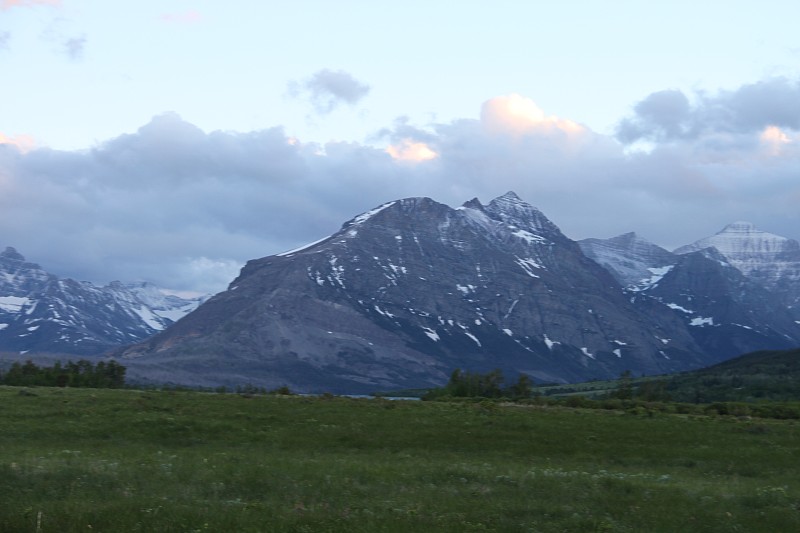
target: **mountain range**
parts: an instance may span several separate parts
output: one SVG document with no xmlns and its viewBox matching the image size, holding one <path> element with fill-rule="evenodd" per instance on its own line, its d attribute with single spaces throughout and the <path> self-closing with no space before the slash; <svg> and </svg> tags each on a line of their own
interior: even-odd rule
<svg viewBox="0 0 800 533">
<path fill-rule="evenodd" d="M 337 233 L 302 248 L 249 261 L 226 290 L 202 303 L 164 295 L 152 286 L 113 283 L 105 287 L 55 278 L 8 248 L 0 260 L 0 324 L 0 349 L 95 354 L 117 345 L 110 353 L 128 367 L 128 376 L 137 381 L 211 387 L 249 384 L 271 388 L 285 385 L 296 391 L 355 393 L 442 385 L 455 368 L 483 372 L 498 368 L 508 377 L 525 373 L 540 382 L 565 382 L 615 377 L 627 369 L 637 374 L 662 374 L 707 366 L 749 351 L 800 347 L 800 249 L 796 241 L 761 232 L 748 223 L 733 223 L 714 236 L 670 252 L 631 233 L 608 239 L 570 240 L 540 211 L 510 191 L 484 205 L 476 198 L 455 209 L 428 198 L 408 198 L 389 202 L 345 222 Z"/>
<path fill-rule="evenodd" d="M 455 209 L 427 198 L 410 198 L 389 202 L 347 221 L 336 234 L 303 248 L 250 261 L 228 288 L 173 326 L 142 343 L 116 352 L 137 375 L 150 379 L 207 386 L 248 382 L 267 387 L 286 385 L 297 391 L 359 392 L 440 385 L 456 367 L 482 372 L 498 368 L 510 377 L 524 372 L 537 380 L 559 382 L 614 377 L 627 370 L 649 375 L 702 367 L 755 349 L 777 349 L 800 345 L 800 326 L 777 295 L 747 276 L 714 249 L 705 248 L 679 255 L 663 250 L 630 234 L 606 241 L 571 241 L 540 211 L 510 192 L 483 205 L 476 198 Z"/>
<path fill-rule="evenodd" d="M 99 354 L 120 345 L 133 343 L 146 338 L 165 328 L 197 307 L 204 298 L 186 299 L 164 293 L 151 284 L 113 282 L 101 288 L 90 283 L 61 278 L 44 270 L 37 264 L 29 262 L 12 247 L 7 247 L 0 255 L 0 351 L 33 352 L 82 356 Z"/>
</svg>

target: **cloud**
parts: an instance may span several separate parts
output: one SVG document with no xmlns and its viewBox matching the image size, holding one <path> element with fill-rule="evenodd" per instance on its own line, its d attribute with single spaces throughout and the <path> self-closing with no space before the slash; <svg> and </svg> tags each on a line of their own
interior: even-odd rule
<svg viewBox="0 0 800 533">
<path fill-rule="evenodd" d="M 296 97 L 305 96 L 309 98 L 317 111 L 322 114 L 330 113 L 341 104 L 355 105 L 369 93 L 370 87 L 356 79 L 350 74 L 342 70 L 334 71 L 327 69 L 323 69 L 316 72 L 307 80 L 300 82 L 294 81 L 289 83 L 289 95 Z"/>
<path fill-rule="evenodd" d="M 548 135 L 558 132 L 568 135 L 579 135 L 585 131 L 583 127 L 574 122 L 553 116 L 548 116 L 538 107 L 534 101 L 517 94 L 513 94 L 506 96 L 496 97 L 482 104 L 481 121 L 488 130 L 496 134 L 504 134 L 517 137 L 537 133 Z"/>
<path fill-rule="evenodd" d="M 60 14 L 48 20 L 41 30 L 40 37 L 44 42 L 50 43 L 54 52 L 58 54 L 62 54 L 71 60 L 76 61 L 82 59 L 87 43 L 87 37 L 85 33 L 81 32 L 78 25 L 71 19 Z"/>
<path fill-rule="evenodd" d="M 0 145 L 12 146 L 23 153 L 30 151 L 37 145 L 33 137 L 28 135 L 22 135 L 8 136 L 0 132 Z"/>
<path fill-rule="evenodd" d="M 439 155 L 423 142 L 416 142 L 411 139 L 403 139 L 398 143 L 389 146 L 386 151 L 391 157 L 398 160 L 415 162 L 426 161 L 436 158 Z"/>
<path fill-rule="evenodd" d="M 10 40 L 11 36 L 10 32 L 6 31 L 4 32 L 0 32 L 0 49 L 8 49 L 8 43 Z"/>
<path fill-rule="evenodd" d="M 768 155 L 775 157 L 781 155 L 796 140 L 791 138 L 789 134 L 776 126 L 767 126 L 762 132 L 759 137 L 762 145 Z"/>
<path fill-rule="evenodd" d="M 55 274 L 96 281 L 145 279 L 174 290 L 221 290 L 245 261 L 297 247 L 337 231 L 344 221 L 385 201 L 410 196 L 427 196 L 454 206 L 476 196 L 485 201 L 512 189 L 538 207 L 571 238 L 610 237 L 632 230 L 665 247 L 676 247 L 713 233 L 733 220 L 750 220 L 765 230 L 799 239 L 800 217 L 800 134 L 787 125 L 793 109 L 773 109 L 766 119 L 743 121 L 722 120 L 694 134 L 690 126 L 699 104 L 691 100 L 683 107 L 680 96 L 669 92 L 646 100 L 635 117 L 661 127 L 660 139 L 649 152 L 627 153 L 623 142 L 542 110 L 533 101 L 519 95 L 501 96 L 476 106 L 476 117 L 420 126 L 400 118 L 376 135 L 375 146 L 344 142 L 306 143 L 275 128 L 242 133 L 222 131 L 206 132 L 173 113 L 160 114 L 134 132 L 118 136 L 89 150 L 69 152 L 39 147 L 23 152 L 16 141 L 0 143 L 0 248 L 11 245 Z M 773 104 L 755 102 L 739 89 L 714 102 L 748 102 L 751 108 L 769 109 Z M 668 109 L 683 119 L 669 122 Z M 731 131 L 730 123 L 748 123 Z"/>
<path fill-rule="evenodd" d="M 80 37 L 75 37 L 64 40 L 63 45 L 64 51 L 69 58 L 73 60 L 78 60 L 82 58 L 87 39 L 84 35 Z"/>
<path fill-rule="evenodd" d="M 625 143 L 630 143 L 645 139 L 657 141 L 661 141 L 689 136 L 692 127 L 690 106 L 688 98 L 679 90 L 666 90 L 653 93 L 636 105 L 634 109 L 635 116 L 621 121 L 618 127 L 617 138 Z"/>
<path fill-rule="evenodd" d="M 713 95 L 702 93 L 695 94 L 691 100 L 682 91 L 668 90 L 652 93 L 634 107 L 632 116 L 624 119 L 618 124 L 617 137 L 623 143 L 629 144 L 639 141 L 647 141 L 659 143 L 685 141 L 694 141 L 704 138 L 721 139 L 725 136 L 732 140 L 741 135 L 748 135 L 771 126 L 800 131 L 800 80 L 792 80 L 782 77 L 769 79 L 746 85 L 732 91 L 722 91 Z"/>
<path fill-rule="evenodd" d="M 59 0 L 0 0 L 0 10 L 7 10 L 12 8 L 41 6 L 60 7 L 62 2 Z"/>
</svg>

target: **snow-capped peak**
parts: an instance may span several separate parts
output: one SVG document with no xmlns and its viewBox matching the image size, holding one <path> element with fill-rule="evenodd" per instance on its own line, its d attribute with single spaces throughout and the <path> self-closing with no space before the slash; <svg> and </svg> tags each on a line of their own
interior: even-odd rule
<svg viewBox="0 0 800 533">
<path fill-rule="evenodd" d="M 777 289 L 784 294 L 791 307 L 800 302 L 800 243 L 792 239 L 759 230 L 750 222 L 739 221 L 727 225 L 716 234 L 675 250 L 675 254 L 684 254 L 713 247 L 734 267 L 750 278 L 773 290 Z"/>
<path fill-rule="evenodd" d="M 800 254 L 800 245 L 792 239 L 759 230 L 750 222 L 739 221 L 729 224 L 713 236 L 701 239 L 691 244 L 676 249 L 674 253 L 679 254 L 684 254 L 708 248 L 713 247 L 729 259 L 735 261 L 745 261 L 755 259 L 772 261 L 780 254 L 796 252 Z"/>
<path fill-rule="evenodd" d="M 512 190 L 491 201 L 483 210 L 492 218 L 536 235 L 546 235 L 551 238 L 563 238 L 563 235 L 558 227 L 554 224 L 537 208 L 519 198 Z"/>
<path fill-rule="evenodd" d="M 753 233 L 758 231 L 753 223 L 745 221 L 738 221 L 727 225 L 718 233 Z"/>
<path fill-rule="evenodd" d="M 638 286 L 642 280 L 650 279 L 654 268 L 659 268 L 674 264 L 678 258 L 666 250 L 640 237 L 633 232 L 629 232 L 609 239 L 586 239 L 578 242 L 585 255 L 607 269 L 623 286 Z"/>
</svg>

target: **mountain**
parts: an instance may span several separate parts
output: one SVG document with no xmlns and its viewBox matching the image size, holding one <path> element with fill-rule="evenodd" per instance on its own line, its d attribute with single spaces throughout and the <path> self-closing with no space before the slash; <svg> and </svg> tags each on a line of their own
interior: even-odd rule
<svg viewBox="0 0 800 533">
<path fill-rule="evenodd" d="M 792 348 L 800 345 L 800 327 L 781 295 L 746 275 L 715 247 L 696 246 L 696 251 L 690 251 L 690 247 L 681 248 L 682 255 L 673 254 L 630 233 L 610 239 L 586 239 L 579 243 L 585 254 L 607 269 L 635 299 L 651 298 L 667 306 L 683 319 L 693 337 L 706 353 L 720 360 L 756 350 Z M 766 258 L 761 258 L 764 265 L 770 264 Z M 722 247 L 731 252 L 732 246 Z"/>
<path fill-rule="evenodd" d="M 675 263 L 663 269 L 663 274 L 644 281 L 631 289 L 639 295 L 654 298 L 671 309 L 685 320 L 695 340 L 707 353 L 712 354 L 720 360 L 737 356 L 743 353 L 767 349 L 786 349 L 800 346 L 800 328 L 779 296 L 748 278 L 728 262 L 726 258 L 714 248 L 708 248 L 676 257 Z"/>
<path fill-rule="evenodd" d="M 249 261 L 226 291 L 217 294 L 184 319 L 146 341 L 115 353 L 129 368 L 131 377 L 201 386 L 249 384 L 268 387 L 287 385 L 295 391 L 357 392 L 441 385 L 455 368 L 483 371 L 499 368 L 509 377 L 523 372 L 543 381 L 570 381 L 619 375 L 625 369 L 651 374 L 700 367 L 712 360 L 695 341 L 682 317 L 652 298 L 631 298 L 607 271 L 584 255 L 577 243 L 567 238 L 545 215 L 510 192 L 483 205 L 476 198 L 455 209 L 426 198 L 409 198 L 386 203 L 345 223 L 336 234 L 300 249 Z"/>
<path fill-rule="evenodd" d="M 608 239 L 598 239 L 594 238 L 577 241 L 585 255 L 607 269 L 624 288 L 630 286 L 652 277 L 654 273 L 652 269 L 674 264 L 676 260 L 676 256 L 664 249 L 639 237 L 633 232 Z"/>
<path fill-rule="evenodd" d="M 114 282 L 105 287 L 96 287 L 90 283 L 60 278 L 43 270 L 38 264 L 28 262 L 14 248 L 8 247 L 0 255 L 0 351 L 60 353 L 74 355 L 89 355 L 102 353 L 112 347 L 139 341 L 163 329 L 198 306 L 202 299 L 185 299 L 164 294 L 148 283 L 126 284 Z"/>
<path fill-rule="evenodd" d="M 796 318 L 800 320 L 800 243 L 795 240 L 758 230 L 751 222 L 736 222 L 728 225 L 716 234 L 675 250 L 675 254 L 684 254 L 710 247 L 714 248 L 747 277 L 773 291 L 782 295 L 784 303 L 791 308 Z"/>
</svg>

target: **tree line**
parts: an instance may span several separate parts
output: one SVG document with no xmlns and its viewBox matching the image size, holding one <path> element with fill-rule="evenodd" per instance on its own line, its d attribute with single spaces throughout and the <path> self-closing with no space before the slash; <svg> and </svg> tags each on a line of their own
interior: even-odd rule
<svg viewBox="0 0 800 533">
<path fill-rule="evenodd" d="M 83 387 L 90 388 L 124 388 L 126 367 L 114 361 L 101 361 L 94 364 L 89 360 L 69 361 L 63 365 L 59 360 L 51 366 L 39 366 L 29 360 L 24 363 L 14 362 L 6 373 L 0 373 L 0 384 L 15 386 Z"/>
<path fill-rule="evenodd" d="M 457 398 L 464 397 L 526 399 L 531 397 L 533 383 L 530 377 L 521 373 L 516 383 L 504 387 L 505 379 L 500 369 L 496 369 L 485 374 L 455 369 L 451 375 L 448 383 L 442 388 L 432 389 L 422 398 L 428 400 L 449 397 Z"/>
</svg>

